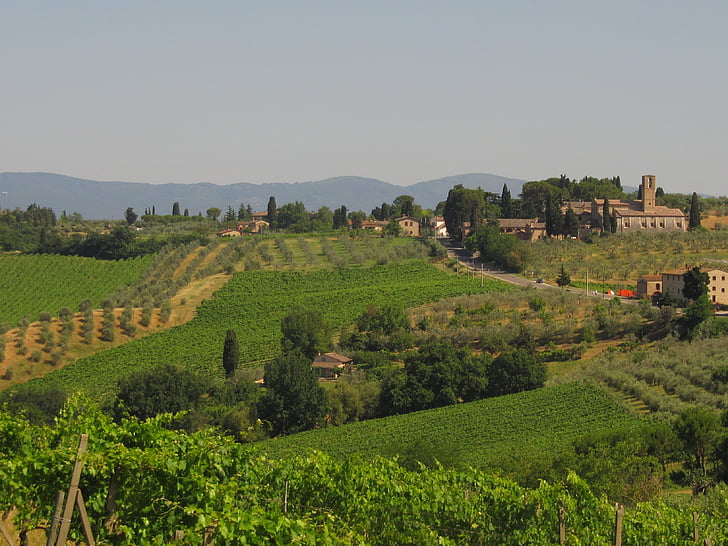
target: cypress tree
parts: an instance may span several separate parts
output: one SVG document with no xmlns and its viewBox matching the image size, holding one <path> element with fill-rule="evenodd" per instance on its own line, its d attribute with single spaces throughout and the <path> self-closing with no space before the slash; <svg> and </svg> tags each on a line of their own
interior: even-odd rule
<svg viewBox="0 0 728 546">
<path fill-rule="evenodd" d="M 226 334 L 223 351 L 223 367 L 227 377 L 231 377 L 234 373 L 239 363 L 239 347 L 236 335 L 234 330 L 228 328 Z"/>
<path fill-rule="evenodd" d="M 505 183 L 502 190 L 500 205 L 501 205 L 501 212 L 502 218 L 513 218 L 513 207 L 511 195 L 510 190 Z"/>
<path fill-rule="evenodd" d="M 688 226 L 690 230 L 700 227 L 701 223 L 700 212 L 699 200 L 696 192 L 693 192 L 692 195 L 689 213 L 689 226 Z"/>
<path fill-rule="evenodd" d="M 276 201 L 274 196 L 270 196 L 267 208 L 267 221 L 272 229 L 275 224 L 277 217 L 277 206 Z"/>
</svg>

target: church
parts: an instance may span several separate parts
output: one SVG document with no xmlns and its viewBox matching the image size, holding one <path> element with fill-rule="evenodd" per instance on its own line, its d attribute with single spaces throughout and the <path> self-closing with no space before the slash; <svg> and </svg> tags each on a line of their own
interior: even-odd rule
<svg viewBox="0 0 728 546">
<path fill-rule="evenodd" d="M 638 231 L 688 231 L 688 217 L 682 210 L 656 205 L 656 181 L 654 175 L 642 175 L 641 192 L 642 199 L 633 201 L 609 200 L 609 213 L 616 218 L 616 233 L 626 233 Z M 572 202 L 566 203 L 566 208 L 571 207 L 580 218 L 584 227 L 599 228 L 605 225 L 603 218 L 604 199 L 595 199 L 591 203 L 583 202 Z"/>
</svg>

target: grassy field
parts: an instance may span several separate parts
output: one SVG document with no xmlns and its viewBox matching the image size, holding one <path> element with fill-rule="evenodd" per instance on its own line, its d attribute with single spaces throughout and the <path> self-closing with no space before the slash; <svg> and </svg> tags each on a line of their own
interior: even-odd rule
<svg viewBox="0 0 728 546">
<path fill-rule="evenodd" d="M 568 442 L 585 434 L 640 425 L 640 419 L 630 415 L 612 401 L 598 388 L 585 384 L 570 383 L 542 389 L 431 410 L 389 417 L 307 432 L 262 442 L 254 446 L 273 457 L 284 457 L 313 449 L 326 452 L 338 459 L 357 457 L 370 458 L 375 455 L 415 458 L 427 462 L 437 459 L 448 466 L 471 466 L 483 469 L 510 467 L 548 454 L 552 456 Z"/>
</svg>

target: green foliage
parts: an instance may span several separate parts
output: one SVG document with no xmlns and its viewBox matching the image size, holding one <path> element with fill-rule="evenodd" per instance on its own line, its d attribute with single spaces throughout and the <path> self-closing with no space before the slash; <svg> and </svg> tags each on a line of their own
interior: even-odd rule
<svg viewBox="0 0 728 546">
<path fill-rule="evenodd" d="M 486 355 L 474 358 L 466 349 L 456 349 L 451 341 L 432 339 L 421 346 L 419 350 L 406 356 L 405 368 L 389 375 L 383 380 L 381 410 L 383 414 L 398 414 L 455 404 L 459 401 L 470 401 L 484 398 L 488 382 L 488 365 L 491 359 Z"/>
<path fill-rule="evenodd" d="M 265 366 L 264 382 L 266 387 L 266 392 L 259 402 L 258 413 L 260 418 L 270 423 L 272 433 L 276 435 L 293 433 L 313 428 L 322 422 L 326 406 L 326 396 L 311 366 L 311 359 L 302 353 L 295 351 L 281 354 Z"/>
<path fill-rule="evenodd" d="M 676 329 L 679 334 L 681 339 L 692 339 L 697 328 L 705 321 L 712 316 L 712 305 L 707 294 L 702 294 L 690 305 L 686 308 L 682 315 L 677 318 L 673 321 Z"/>
<path fill-rule="evenodd" d="M 330 324 L 317 308 L 305 308 L 301 306 L 294 306 L 287 315 L 281 319 L 281 344 L 284 352 L 299 351 L 308 358 L 312 358 L 317 354 L 329 351 L 332 345 Z"/>
<path fill-rule="evenodd" d="M 472 230 L 479 228 L 486 215 L 486 208 L 485 193 L 480 189 L 468 189 L 459 184 L 449 191 L 443 213 L 444 220 L 450 237 L 457 241 L 464 241 L 465 237 L 465 223 L 469 223 Z"/>
<path fill-rule="evenodd" d="M 710 280 L 707 272 L 701 272 L 700 267 L 694 267 L 683 275 L 684 286 L 683 290 L 683 294 L 687 300 L 695 301 L 701 296 L 707 294 Z"/>
<path fill-rule="evenodd" d="M 65 488 L 75 459 L 78 435 L 83 432 L 90 435 L 81 486 L 98 543 L 165 544 L 177 530 L 184 531 L 186 543 L 199 543 L 205 530 L 213 529 L 216 542 L 227 544 L 497 544 L 505 546 L 558 543 L 559 508 L 564 509 L 569 540 L 576 544 L 607 544 L 613 541 L 614 506 L 609 499 L 594 494 L 582 479 L 571 473 L 553 482 L 530 489 L 480 471 L 419 467 L 415 472 L 404 469 L 397 461 L 374 458 L 360 461 L 347 455 L 339 458 L 319 453 L 300 453 L 284 459 L 271 459 L 212 432 L 187 434 L 165 429 L 165 417 L 147 421 L 125 420 L 117 425 L 80 400 L 73 400 L 65 409 L 56 428 L 39 427 L 0 412 L 0 503 L 0 511 L 14 509 L 14 524 L 19 531 L 45 524 L 54 507 L 57 490 Z M 710 537 L 714 544 L 726 543 L 725 490 L 715 490 L 711 503 L 683 507 L 663 502 L 637 505 L 625 513 L 625 544 L 683 544 L 692 528 L 692 511 L 698 512 L 702 537 Z M 109 505 L 114 505 L 114 525 L 103 526 Z M 71 540 L 81 541 L 80 525 L 74 519 Z"/>
<path fill-rule="evenodd" d="M 56 418 L 67 399 L 67 394 L 59 389 L 51 386 L 47 387 L 40 386 L 27 389 L 21 392 L 15 393 L 5 399 L 7 411 L 15 415 L 22 415 L 30 422 L 36 424 L 52 424 Z"/>
<path fill-rule="evenodd" d="M 719 419 L 716 413 L 704 407 L 694 407 L 686 409 L 678 415 L 675 425 L 675 430 L 687 449 L 693 453 L 697 467 L 705 476 L 706 472 L 706 459 L 709 451 L 717 438 L 719 431 Z"/>
<path fill-rule="evenodd" d="M 118 420 L 124 416 L 131 416 L 141 419 L 147 419 L 163 413 L 174 413 L 191 409 L 199 406 L 201 396 L 210 388 L 209 383 L 196 373 L 173 365 L 162 365 L 147 371 L 139 371 L 119 380 L 118 391 L 115 404 L 115 414 Z"/>
<path fill-rule="evenodd" d="M 511 235 L 500 233 L 499 228 L 494 224 L 488 224 L 479 228 L 469 236 L 465 243 L 466 247 L 472 251 L 479 251 L 483 260 L 492 262 L 507 271 L 517 273 L 523 271 L 526 263 L 529 250 L 527 244 Z"/>
<path fill-rule="evenodd" d="M 498 396 L 536 389 L 542 387 L 546 378 L 546 367 L 536 355 L 526 349 L 518 349 L 500 354 L 492 363 L 490 367 L 488 393 L 492 396 Z"/>
</svg>

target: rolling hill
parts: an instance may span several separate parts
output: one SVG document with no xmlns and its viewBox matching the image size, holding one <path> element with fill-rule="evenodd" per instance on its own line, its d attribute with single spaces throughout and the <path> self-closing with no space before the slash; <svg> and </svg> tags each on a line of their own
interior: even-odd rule
<svg viewBox="0 0 728 546">
<path fill-rule="evenodd" d="M 434 208 L 438 202 L 446 199 L 448 191 L 457 183 L 470 188 L 479 188 L 499 194 L 506 183 L 514 196 L 519 193 L 524 181 L 487 174 L 466 174 L 426 181 L 408 186 L 401 186 L 375 179 L 352 176 L 344 176 L 317 181 L 261 184 L 243 183 L 220 185 L 209 183 L 185 184 L 155 184 L 88 180 L 52 173 L 7 173 L 0 173 L 0 191 L 4 193 L 1 207 L 25 209 L 31 203 L 52 208 L 57 214 L 78 212 L 86 219 L 123 219 L 126 207 L 133 207 L 140 215 L 145 209 L 155 207 L 157 214 L 171 214 L 173 202 L 179 202 L 182 210 L 187 209 L 191 215 L 204 214 L 208 208 L 215 207 L 226 210 L 228 205 L 236 209 L 242 203 L 250 204 L 255 210 L 265 210 L 270 196 L 275 196 L 278 205 L 298 201 L 302 201 L 308 210 L 316 210 L 324 205 L 333 209 L 345 205 L 348 210 L 363 210 L 367 213 L 384 202 L 391 203 L 395 197 L 405 194 L 412 195 L 417 203 L 426 208 Z"/>
</svg>

